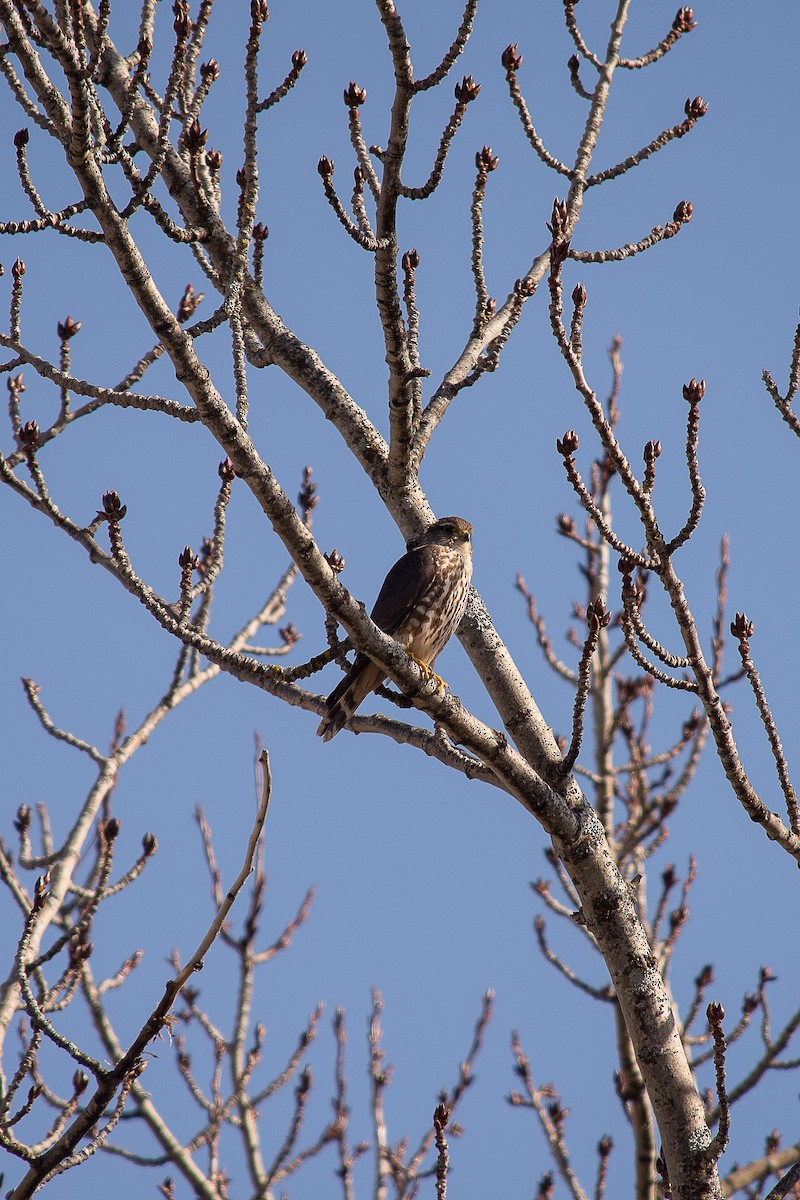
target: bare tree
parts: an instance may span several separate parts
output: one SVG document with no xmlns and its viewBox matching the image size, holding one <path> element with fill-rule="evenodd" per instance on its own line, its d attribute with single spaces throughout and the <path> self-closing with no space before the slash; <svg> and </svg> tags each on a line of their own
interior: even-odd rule
<svg viewBox="0 0 800 1200">
<path fill-rule="evenodd" d="M 800 816 L 781 742 L 750 648 L 755 626 L 746 615 L 726 616 L 727 552 L 723 544 L 712 629 L 705 633 L 689 606 L 676 557 L 697 531 L 705 498 L 698 451 L 704 383 L 685 382 L 688 507 L 676 530 L 660 512 L 656 488 L 660 441 L 648 440 L 638 472 L 619 434 L 621 355 L 613 345 L 613 389 L 604 401 L 582 346 L 589 291 L 579 282 L 565 303 L 563 275 L 575 265 L 629 260 L 679 235 L 692 220 L 692 204 L 682 199 L 665 222 L 613 249 L 581 250 L 574 243 L 587 193 L 634 170 L 695 127 L 708 110 L 701 96 L 687 101 L 681 119 L 607 169 L 594 170 L 594 157 L 618 75 L 657 66 L 695 26 L 692 9 L 680 8 L 659 43 L 633 58 L 622 53 L 631 0 L 616 0 L 606 47 L 595 51 L 580 29 L 573 0 L 563 3 L 572 50 L 566 79 L 584 110 L 570 159 L 556 158 L 537 131 L 520 80 L 524 57 L 513 43 L 502 52 L 501 68 L 528 145 L 562 194 L 540 221 L 549 231 L 495 302 L 484 269 L 484 207 L 499 158 L 487 144 L 477 151 L 469 206 L 474 307 L 446 372 L 432 380 L 420 352 L 419 253 L 401 244 L 398 226 L 404 202 L 430 199 L 443 180 L 451 145 L 481 89 L 470 74 L 460 78 L 425 182 L 407 182 L 411 113 L 425 92 L 445 88 L 470 39 L 478 0 L 468 0 L 450 46 L 429 73 L 418 77 L 401 14 L 391 0 L 376 0 L 394 80 L 385 146 L 369 145 L 361 123 L 367 90 L 351 81 L 343 94 L 355 170 L 347 201 L 331 156 L 318 160 L 319 185 L 334 215 L 374 273 L 374 297 L 387 371 L 387 439 L 348 384 L 280 316 L 266 280 L 267 227 L 259 217 L 261 124 L 302 80 L 307 54 L 295 49 L 283 79 L 270 89 L 261 79 L 268 6 L 252 0 L 244 43 L 243 158 L 236 172 L 224 170 L 211 111 L 221 75 L 217 59 L 200 60 L 214 37 L 213 0 L 175 2 L 171 16 L 144 0 L 135 42 L 111 2 L 0 0 L 0 69 L 27 126 L 13 134 L 19 183 L 36 215 L 0 223 L 2 235 L 59 237 L 111 260 L 131 302 L 128 370 L 112 385 L 72 371 L 72 339 L 93 332 L 71 317 L 59 321 L 57 355 L 38 352 L 23 331 L 29 305 L 22 258 L 10 267 L 8 331 L 1 333 L 13 448 L 0 459 L 0 476 L 10 490 L 141 604 L 178 647 L 167 691 L 132 732 L 119 718 L 108 752 L 58 726 L 30 680 L 26 696 L 45 731 L 91 761 L 97 774 L 65 837 L 53 837 L 45 810 L 23 805 L 17 813 L 18 852 L 3 846 L 0 871 L 19 920 L 19 940 L 0 995 L 0 1031 L 6 1051 L 0 1139 L 25 1168 L 9 1194 L 19 1200 L 99 1150 L 165 1170 L 162 1195 L 175 1195 L 174 1174 L 204 1198 L 231 1195 L 226 1136 L 239 1137 L 251 1195 L 266 1196 L 331 1146 L 345 1200 L 355 1195 L 354 1166 L 368 1148 L 349 1133 L 344 1014 L 336 1013 L 333 1116 L 301 1144 L 313 1081 L 303 1059 L 321 1015 L 313 1011 L 279 1074 L 261 1078 L 263 1031 L 252 1016 L 257 970 L 286 948 L 308 913 L 310 895 L 271 946 L 260 943 L 268 769 L 242 868 L 233 884 L 223 882 L 207 821 L 198 813 L 215 911 L 199 950 L 173 961 L 173 976 L 127 1044 L 114 1028 L 105 997 L 130 980 L 135 957 L 102 981 L 94 976 L 89 933 L 101 904 L 141 876 L 157 845 L 149 834 L 137 861 L 111 882 L 118 825 L 110 803 L 121 770 L 162 720 L 222 672 L 300 710 L 323 713 L 316 675 L 355 646 L 398 687 L 380 696 L 432 718 L 433 728 L 397 716 L 357 714 L 350 729 L 384 735 L 518 800 L 550 837 L 552 878 L 534 885 L 543 908 L 576 928 L 603 961 L 602 983 L 590 981 L 552 946 L 543 917 L 535 925 L 541 952 L 564 977 L 611 1011 L 619 1061 L 616 1093 L 631 1130 L 636 1198 L 760 1195 L 769 1176 L 785 1172 L 772 1197 L 796 1189 L 799 1149 L 770 1132 L 762 1155 L 720 1178 L 717 1162 L 729 1143 L 732 1107 L 774 1071 L 798 1066 L 789 1051 L 800 1009 L 773 1030 L 767 993 L 773 974 L 763 967 L 735 1026 L 709 994 L 714 970 L 703 968 L 685 1013 L 672 994 L 669 969 L 686 920 L 694 867 L 647 872 L 709 741 L 738 802 L 775 849 L 800 862 Z M 342 582 L 343 556 L 316 543 L 310 520 L 320 498 L 308 467 L 295 504 L 251 428 L 251 394 L 268 367 L 289 379 L 328 423 L 408 542 L 428 528 L 434 514 L 419 479 L 423 459 L 446 435 L 452 401 L 496 371 L 529 301 L 546 300 L 551 332 L 598 440 L 588 472 L 578 466 L 580 438 L 570 427 L 557 448 L 584 518 L 560 517 L 559 530 L 581 554 L 586 593 L 575 609 L 574 663 L 559 659 L 528 585 L 518 582 L 546 660 L 575 695 L 570 736 L 558 741 L 475 590 L 458 633 L 497 715 L 498 729 L 486 724 L 374 623 Z M 129 497 L 106 490 L 94 516 L 65 511 L 52 484 L 52 463 L 108 409 L 137 409 L 149 420 L 200 427 L 220 458 L 210 538 L 177 552 L 176 595 L 147 574 L 125 536 Z M 416 1196 L 427 1179 L 445 1196 L 454 1114 L 472 1079 L 493 999 L 485 995 L 468 1054 L 418 1140 L 391 1140 L 383 1107 L 388 1082 L 376 993 L 369 1034 L 374 1196 Z M 266 599 L 255 598 L 233 637 L 221 637 L 213 623 L 234 489 L 246 489 L 289 559 Z M 521 1040 L 514 1037 L 515 1105 L 535 1112 L 567 1194 L 588 1195 L 571 1161 L 565 1109 L 554 1086 L 537 1083 Z M 777 770 L 782 810 L 760 795 L 738 750 L 723 694 L 737 678 L 749 685 Z M 177 1070 L 198 1120 L 187 1137 L 140 1082 L 149 1042 L 173 1034 Z M 189 980 L 215 938 L 234 956 L 236 991 L 229 1029 L 219 1029 Z M 322 609 L 307 661 L 283 666 L 300 639 L 292 622 L 265 646 L 301 579 Z M 49 179 L 28 160 L 35 141 L 49 139 L 72 189 L 70 202 L 51 208 Z M 670 691 L 689 694 L 678 731 L 661 750 L 651 748 L 654 705 Z M 270 1151 L 258 1118 L 264 1104 L 291 1084 L 295 1088 L 285 1133 Z M 761 1045 L 741 1079 L 728 1079 L 726 1051 L 759 1017 Z M 800 364 L 797 340 L 786 398 L 769 376 L 768 391 L 791 428 Z M 23 396 L 32 377 L 50 382 L 59 400 L 52 420 Z M 673 617 L 666 636 L 651 633 L 645 601 L 655 593 L 665 596 Z M 200 318 L 203 295 L 189 282 L 174 309 L 167 288 L 199 270 L 216 307 Z M 123 1119 L 146 1127 L 157 1150 L 143 1154 L 120 1135 Z M 249 906 L 235 933 L 226 914 L 253 869 Z M 600 1141 L 594 1195 L 604 1195 L 613 1146 Z M 81 1004 L 92 1020 L 86 1040 L 67 1020 Z M 73 1073 L 69 1095 L 48 1080 L 67 1061 Z M 190 1041 L 211 1058 L 207 1081 L 196 1071 Z M 739 652 L 733 669 L 722 662 L 728 628 Z M 538 1194 L 552 1195 L 555 1178 L 544 1175 Z"/>
</svg>

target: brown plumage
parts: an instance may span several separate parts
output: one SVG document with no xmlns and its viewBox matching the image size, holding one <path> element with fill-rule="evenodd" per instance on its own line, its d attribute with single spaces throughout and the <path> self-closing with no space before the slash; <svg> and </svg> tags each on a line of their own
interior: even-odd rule
<svg viewBox="0 0 800 1200">
<path fill-rule="evenodd" d="M 432 668 L 436 658 L 458 626 L 466 608 L 472 573 L 471 541 L 472 525 L 460 517 L 445 517 L 438 520 L 416 541 L 391 569 L 385 579 L 371 614 L 376 625 L 399 642 L 410 655 L 426 668 Z M 340 731 L 368 694 L 380 686 L 386 677 L 383 670 L 362 653 L 358 653 L 352 666 L 328 698 L 326 712 L 316 732 L 327 742 Z"/>
</svg>

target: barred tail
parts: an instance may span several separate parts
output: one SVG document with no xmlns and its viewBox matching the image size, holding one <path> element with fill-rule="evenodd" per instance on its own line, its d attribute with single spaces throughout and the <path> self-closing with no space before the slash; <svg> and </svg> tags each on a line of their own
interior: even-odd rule
<svg viewBox="0 0 800 1200">
<path fill-rule="evenodd" d="M 359 654 L 351 668 L 327 699 L 327 709 L 315 733 L 326 742 L 330 741 L 345 725 L 369 693 L 379 686 L 385 677 L 382 670 L 364 656 Z"/>
</svg>

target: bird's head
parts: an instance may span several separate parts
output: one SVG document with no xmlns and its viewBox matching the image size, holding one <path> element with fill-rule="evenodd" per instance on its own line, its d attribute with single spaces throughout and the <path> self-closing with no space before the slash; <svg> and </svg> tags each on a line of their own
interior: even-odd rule
<svg viewBox="0 0 800 1200">
<path fill-rule="evenodd" d="M 473 527 L 470 522 L 462 518 L 454 516 L 449 516 L 438 519 L 415 541 L 414 545 L 439 545 L 457 548 L 469 553 L 471 549 L 471 543 Z"/>
</svg>

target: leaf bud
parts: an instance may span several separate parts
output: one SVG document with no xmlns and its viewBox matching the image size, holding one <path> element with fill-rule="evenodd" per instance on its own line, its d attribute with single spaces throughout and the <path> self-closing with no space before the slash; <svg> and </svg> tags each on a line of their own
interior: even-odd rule
<svg viewBox="0 0 800 1200">
<path fill-rule="evenodd" d="M 482 173 L 487 174 L 495 170 L 499 164 L 499 157 L 493 155 L 492 150 L 490 146 L 484 145 L 482 149 L 476 154 L 476 168 Z"/>
<path fill-rule="evenodd" d="M 443 1102 L 436 1106 L 433 1116 L 433 1121 L 435 1129 L 439 1132 L 443 1132 L 447 1126 L 451 1115 L 451 1111 L 447 1104 Z"/>
<path fill-rule="evenodd" d="M 705 382 L 702 378 L 699 382 L 693 377 L 688 384 L 684 385 L 682 391 L 684 399 L 691 405 L 697 405 L 705 394 Z"/>
<path fill-rule="evenodd" d="M 358 107 L 364 104 L 367 97 L 367 93 L 366 89 L 361 87 L 354 81 L 350 81 L 348 88 L 344 90 L 343 95 L 344 104 L 348 107 Z"/>
<path fill-rule="evenodd" d="M 706 1013 L 710 1026 L 720 1026 L 725 1016 L 725 1011 L 723 1005 L 713 1000 L 707 1007 Z"/>
<path fill-rule="evenodd" d="M 346 563 L 346 559 L 339 553 L 338 549 L 335 548 L 330 552 L 323 555 L 332 572 L 337 575 L 345 569 Z"/>
<path fill-rule="evenodd" d="M 173 6 L 174 20 L 173 27 L 179 42 L 183 42 L 187 40 L 192 29 L 192 25 L 189 13 L 189 6 L 186 0 L 177 0 Z"/>
<path fill-rule="evenodd" d="M 693 121 L 700 119 L 707 113 L 709 105 L 700 95 L 693 98 L 688 98 L 685 103 L 684 110 L 687 117 Z"/>
<path fill-rule="evenodd" d="M 688 201 L 684 200 L 679 203 L 673 213 L 673 221 L 680 225 L 686 224 L 691 221 L 693 214 L 693 205 Z"/>
<path fill-rule="evenodd" d="M 16 817 L 13 822 L 14 829 L 20 834 L 26 833 L 30 827 L 32 815 L 31 807 L 22 804 L 17 811 Z"/>
<path fill-rule="evenodd" d="M 101 827 L 101 833 L 104 839 L 108 842 L 113 842 L 118 837 L 120 830 L 120 821 L 116 818 L 112 817 L 105 821 Z"/>
<path fill-rule="evenodd" d="M 220 77 L 221 69 L 219 62 L 212 58 L 207 62 L 200 65 L 200 73 L 202 80 L 208 84 L 215 81 Z"/>
<path fill-rule="evenodd" d="M 33 451 L 38 447 L 40 431 L 37 421 L 29 421 L 22 426 L 19 433 L 19 441 L 22 447 L 27 450 Z"/>
<path fill-rule="evenodd" d="M 747 617 L 746 613 L 742 613 L 736 612 L 735 617 L 730 626 L 731 634 L 740 641 L 749 641 L 754 635 L 754 623 Z"/>
<path fill-rule="evenodd" d="M 454 92 L 457 103 L 465 105 L 476 99 L 479 93 L 481 85 L 475 82 L 474 78 L 470 75 L 465 75 L 460 83 L 455 86 Z"/>
<path fill-rule="evenodd" d="M 82 322 L 76 321 L 68 315 L 64 322 L 57 323 L 57 330 L 59 338 L 63 341 L 67 341 L 76 335 L 80 331 Z"/>
<path fill-rule="evenodd" d="M 514 43 L 507 46 L 503 52 L 501 58 L 501 62 L 504 69 L 508 72 L 515 72 L 519 70 L 523 61 L 523 56 L 519 53 L 518 44 Z"/>
<path fill-rule="evenodd" d="M 208 130 L 203 130 L 198 119 L 194 118 L 186 131 L 185 142 L 190 154 L 194 156 L 200 153 L 205 147 L 208 135 Z"/>
<path fill-rule="evenodd" d="M 691 7 L 682 7 L 677 12 L 672 24 L 673 31 L 677 33 L 685 33 L 690 32 L 696 27 L 696 23 L 693 18 L 693 11 Z"/>
<path fill-rule="evenodd" d="M 115 490 L 111 490 L 103 495 L 102 499 L 103 507 L 103 512 L 107 519 L 111 521 L 118 522 L 122 520 L 126 514 L 127 510 L 127 506 L 121 504 L 120 498 L 118 494 Z"/>
</svg>

